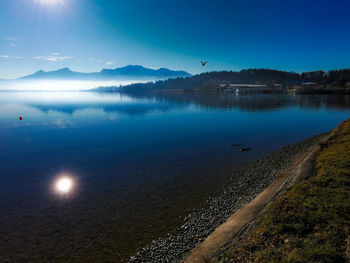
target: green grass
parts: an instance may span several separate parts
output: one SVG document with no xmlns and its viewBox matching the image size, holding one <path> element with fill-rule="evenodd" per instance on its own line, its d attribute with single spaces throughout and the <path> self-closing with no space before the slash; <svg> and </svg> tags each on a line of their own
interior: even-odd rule
<svg viewBox="0 0 350 263">
<path fill-rule="evenodd" d="M 220 258 L 220 262 L 346 262 L 346 248 L 350 227 L 350 119 L 339 125 L 331 134 L 331 138 L 326 143 L 316 161 L 316 175 L 307 180 L 297 184 L 288 192 L 271 205 L 257 226 L 243 243 L 236 243 Z"/>
</svg>

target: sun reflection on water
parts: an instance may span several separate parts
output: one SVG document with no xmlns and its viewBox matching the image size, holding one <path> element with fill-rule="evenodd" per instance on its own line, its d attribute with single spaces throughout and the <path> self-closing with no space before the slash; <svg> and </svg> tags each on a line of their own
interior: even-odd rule
<svg viewBox="0 0 350 263">
<path fill-rule="evenodd" d="M 54 186 L 55 184 L 55 191 L 56 193 L 65 195 L 70 193 L 74 189 L 75 183 L 74 179 L 71 177 L 67 175 L 65 175 L 58 177 L 55 181 Z"/>
</svg>

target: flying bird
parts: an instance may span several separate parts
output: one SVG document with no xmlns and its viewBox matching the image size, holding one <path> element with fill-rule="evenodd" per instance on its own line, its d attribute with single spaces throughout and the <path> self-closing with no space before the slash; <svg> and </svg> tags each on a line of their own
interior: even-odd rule
<svg viewBox="0 0 350 263">
<path fill-rule="evenodd" d="M 206 64 L 208 61 L 203 62 L 201 61 L 202 66 L 206 66 Z"/>
</svg>

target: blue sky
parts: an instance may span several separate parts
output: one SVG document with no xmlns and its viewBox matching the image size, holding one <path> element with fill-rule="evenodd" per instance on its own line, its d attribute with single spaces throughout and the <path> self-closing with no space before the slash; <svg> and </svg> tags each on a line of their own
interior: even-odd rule
<svg viewBox="0 0 350 263">
<path fill-rule="evenodd" d="M 239 70 L 243 68 L 262 67 L 293 71 L 324 70 L 350 67 L 350 22 L 348 15 L 350 8 L 350 1 L 300 0 L 218 0 L 214 1 L 168 0 L 0 0 L 0 78 L 12 78 L 32 73 L 40 69 L 52 70 L 64 67 L 83 72 L 99 71 L 103 68 L 113 68 L 133 64 L 154 68 L 164 67 L 196 73 L 217 70 Z M 204 69 L 200 64 L 200 60 L 210 61 Z"/>
</svg>

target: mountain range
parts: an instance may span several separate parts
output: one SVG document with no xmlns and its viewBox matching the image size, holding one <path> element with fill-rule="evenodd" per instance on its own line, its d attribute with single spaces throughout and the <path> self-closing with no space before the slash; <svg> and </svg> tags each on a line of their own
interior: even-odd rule
<svg viewBox="0 0 350 263">
<path fill-rule="evenodd" d="M 52 71 L 46 71 L 40 70 L 33 74 L 19 78 L 19 79 L 24 80 L 29 79 L 34 80 L 47 79 L 51 79 L 88 80 L 116 80 L 139 79 L 147 79 L 152 80 L 173 78 L 182 77 L 188 77 L 193 76 L 187 72 L 183 71 L 178 71 L 170 70 L 166 68 L 154 69 L 146 68 L 142 66 L 138 65 L 130 65 L 128 66 L 112 69 L 104 69 L 99 72 L 87 73 L 76 72 L 71 70 L 68 68 L 63 68 L 58 70 Z"/>
</svg>

